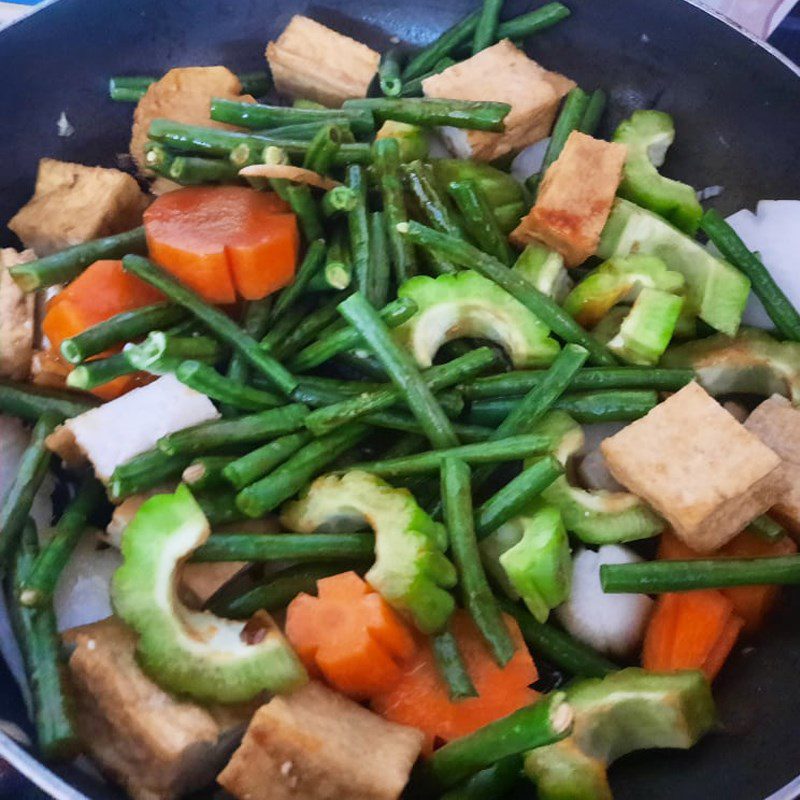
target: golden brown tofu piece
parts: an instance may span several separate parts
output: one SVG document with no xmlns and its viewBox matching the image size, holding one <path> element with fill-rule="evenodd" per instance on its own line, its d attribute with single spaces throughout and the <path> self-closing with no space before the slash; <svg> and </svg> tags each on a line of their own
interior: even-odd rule
<svg viewBox="0 0 800 800">
<path fill-rule="evenodd" d="M 236 129 L 231 126 L 210 119 L 210 103 L 212 98 L 253 102 L 251 97 L 242 95 L 242 89 L 238 77 L 225 67 L 219 66 L 177 68 L 170 70 L 159 80 L 149 86 L 147 91 L 136 106 L 130 146 L 130 152 L 141 171 L 147 171 L 144 159 L 144 150 L 151 122 L 155 119 L 162 118 L 184 123 L 224 129 Z"/>
<path fill-rule="evenodd" d="M 521 246 L 534 242 L 541 242 L 562 254 L 568 267 L 577 266 L 594 254 L 598 246 L 600 235 L 609 215 L 620 182 L 627 149 L 621 144 L 600 140 L 574 130 L 570 135 L 559 157 L 548 169 L 540 186 L 535 205 L 512 233 L 510 239 Z"/>
<path fill-rule="evenodd" d="M 785 488 L 781 459 L 703 390 L 694 381 L 657 406 L 644 417 L 602 442 L 601 449 L 611 473 L 624 486 L 647 501 L 670 522 L 678 536 L 690 547 L 699 552 L 709 552 L 723 546 L 756 517 L 771 507 L 783 496 Z"/>
<path fill-rule="evenodd" d="M 426 97 L 467 100 L 504 102 L 511 105 L 511 110 L 505 119 L 505 132 L 499 133 L 473 131 L 463 132 L 469 149 L 456 154 L 488 162 L 512 151 L 519 150 L 548 136 L 560 101 L 576 84 L 559 73 L 548 71 L 507 40 L 503 40 L 471 57 L 423 81 L 423 91 Z"/>
<path fill-rule="evenodd" d="M 786 491 L 770 511 L 796 538 L 800 537 L 800 410 L 794 407 L 788 399 L 776 394 L 762 403 L 750 414 L 744 426 L 782 458 L 786 482 Z"/>
<path fill-rule="evenodd" d="M 135 659 L 136 635 L 115 617 L 68 631 L 64 635 L 65 641 L 75 646 L 69 661 L 69 671 L 74 691 L 78 732 L 87 751 L 104 771 L 121 784 L 134 800 L 170 800 L 208 784 L 236 746 L 249 717 L 249 708 L 199 705 L 180 700 L 162 690 L 141 671 Z"/>
<path fill-rule="evenodd" d="M 238 800 L 393 800 L 399 796 L 407 782 L 412 767 L 420 752 L 423 734 L 418 730 L 388 722 L 358 704 L 318 683 L 313 682 L 290 695 L 277 697 L 257 711 L 239 748 L 217 781 Z"/>
<path fill-rule="evenodd" d="M 31 249 L 19 253 L 11 248 L 0 249 L 0 376 L 7 377 L 17 380 L 28 379 L 31 369 L 35 331 L 35 294 L 22 292 L 8 271 L 10 267 L 33 260 L 37 257 Z"/>
<path fill-rule="evenodd" d="M 266 55 L 277 90 L 287 96 L 310 99 L 330 107 L 339 107 L 346 99 L 365 97 L 369 86 L 377 71 L 381 55 L 364 44 L 337 32 L 305 16 L 295 15 L 277 40 L 268 44 Z"/>
<path fill-rule="evenodd" d="M 44 158 L 39 163 L 34 196 L 8 223 L 9 228 L 29 247 L 41 256 L 100 237 L 126 231 L 141 225 L 143 212 L 149 201 L 132 176 L 117 169 L 88 166 Z"/>
</svg>

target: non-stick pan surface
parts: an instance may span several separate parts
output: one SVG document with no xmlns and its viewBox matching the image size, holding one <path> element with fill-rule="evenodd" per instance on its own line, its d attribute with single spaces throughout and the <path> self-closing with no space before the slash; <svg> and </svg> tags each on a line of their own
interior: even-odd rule
<svg viewBox="0 0 800 800">
<path fill-rule="evenodd" d="M 132 108 L 109 102 L 106 92 L 108 75 L 158 73 L 172 66 L 221 63 L 240 70 L 260 68 L 265 42 L 279 32 L 294 13 L 303 12 L 382 49 L 393 35 L 413 44 L 424 43 L 470 10 L 473 0 L 325 0 L 319 5 L 281 0 L 61 0 L 0 34 L 0 221 L 4 224 L 30 194 L 40 156 L 113 166 L 127 149 Z M 700 187 L 719 184 L 726 189 L 716 204 L 726 214 L 763 198 L 800 198 L 800 77 L 795 69 L 737 31 L 682 0 L 567 0 L 574 13 L 569 20 L 529 41 L 529 52 L 546 66 L 563 72 L 586 88 L 604 87 L 610 94 L 609 128 L 634 108 L 656 107 L 674 114 L 679 136 L 668 158 L 668 173 Z M 721 712 L 720 730 L 689 752 L 646 753 L 627 758 L 611 770 L 617 800 L 759 800 L 782 788 L 800 772 L 800 594 L 786 592 L 786 602 L 765 632 L 742 645 L 714 686 Z M 0 717 L 30 730 L 19 694 L 0 663 Z M 90 798 L 118 798 L 122 795 L 70 768 L 56 771 Z M 57 121 L 63 110 L 76 132 L 68 137 L 58 137 Z M 510 1 L 507 13 L 519 13 L 523 7 Z M 1 232 L 0 241 L 13 244 L 9 233 Z"/>
</svg>

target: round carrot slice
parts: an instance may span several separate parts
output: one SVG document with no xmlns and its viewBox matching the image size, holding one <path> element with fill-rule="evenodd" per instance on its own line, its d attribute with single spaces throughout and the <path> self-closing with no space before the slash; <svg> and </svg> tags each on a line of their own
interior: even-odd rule
<svg viewBox="0 0 800 800">
<path fill-rule="evenodd" d="M 295 219 L 285 202 L 276 195 L 238 186 L 188 187 L 159 196 L 145 212 L 144 221 L 148 247 L 152 258 L 211 303 L 232 304 L 239 293 L 247 299 L 258 299 L 290 283 L 294 274 L 299 246 L 299 236 Z"/>
</svg>

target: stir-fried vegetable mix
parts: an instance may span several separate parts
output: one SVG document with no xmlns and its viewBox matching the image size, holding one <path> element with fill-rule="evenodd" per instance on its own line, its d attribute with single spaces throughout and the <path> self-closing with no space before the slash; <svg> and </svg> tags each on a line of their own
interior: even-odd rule
<svg viewBox="0 0 800 800">
<path fill-rule="evenodd" d="M 86 751 L 134 797 L 173 798 L 204 786 L 215 776 L 236 798 L 396 798 L 409 783 L 408 797 L 499 798 L 527 778 L 542 798 L 609 799 L 608 765 L 633 749 L 691 746 L 715 724 L 710 685 L 740 641 L 762 625 L 783 584 L 800 584 L 800 562 L 792 536 L 800 535 L 800 316 L 759 258 L 716 211 L 703 209 L 692 186 L 667 177 L 675 124 L 666 112 L 640 108 L 609 131 L 602 87 L 578 85 L 527 56 L 518 43 L 570 16 L 558 1 L 505 20 L 499 0 L 484 4 L 416 53 L 400 45 L 384 53 L 300 15 L 266 49 L 270 71 L 237 75 L 222 67 L 178 68 L 163 76 L 112 77 L 111 99 L 137 103 L 131 150 L 147 194 L 124 172 L 43 159 L 33 199 L 8 224 L 30 251 L 0 253 L 0 413 L 35 424 L 0 506 L 0 564 L 27 673 L 40 750 L 53 759 Z M 102 548 L 119 548 L 122 562 L 111 582 L 92 585 L 114 617 L 57 633 L 58 598 L 80 602 L 70 563 Z M 37 530 L 29 517 L 53 467 L 71 496 L 52 530 Z M 741 326 L 751 287 L 772 321 L 774 332 Z"/>
</svg>

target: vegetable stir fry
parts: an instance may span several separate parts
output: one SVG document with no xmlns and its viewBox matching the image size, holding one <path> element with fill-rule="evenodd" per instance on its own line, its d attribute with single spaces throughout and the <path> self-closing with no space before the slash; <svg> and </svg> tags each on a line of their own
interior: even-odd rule
<svg viewBox="0 0 800 800">
<path fill-rule="evenodd" d="M 485 3 L 416 53 L 402 45 L 381 53 L 310 18 L 297 15 L 266 49 L 267 71 L 239 75 L 222 66 L 176 68 L 164 75 L 111 77 L 110 99 L 135 104 L 130 148 L 137 174 L 43 158 L 32 198 L 8 224 L 26 249 L 0 251 L 0 429 L 11 466 L 0 475 L 0 565 L 41 753 L 50 760 L 87 754 L 135 800 L 171 800 L 219 785 L 237 800 L 447 798 L 502 798 L 531 781 L 542 800 L 609 800 L 611 762 L 635 749 L 691 747 L 716 726 L 711 686 L 732 654 L 768 617 L 783 584 L 800 584 L 800 315 L 759 257 L 715 209 L 704 209 L 693 186 L 667 177 L 676 124 L 665 110 L 639 109 L 608 131 L 604 87 L 581 85 L 527 56 L 520 43 L 570 16 L 559 1 L 504 20 L 500 0 Z M 772 330 L 742 325 L 750 294 L 761 300 Z M 55 525 L 48 526 L 54 474 L 60 488 Z"/>
</svg>

